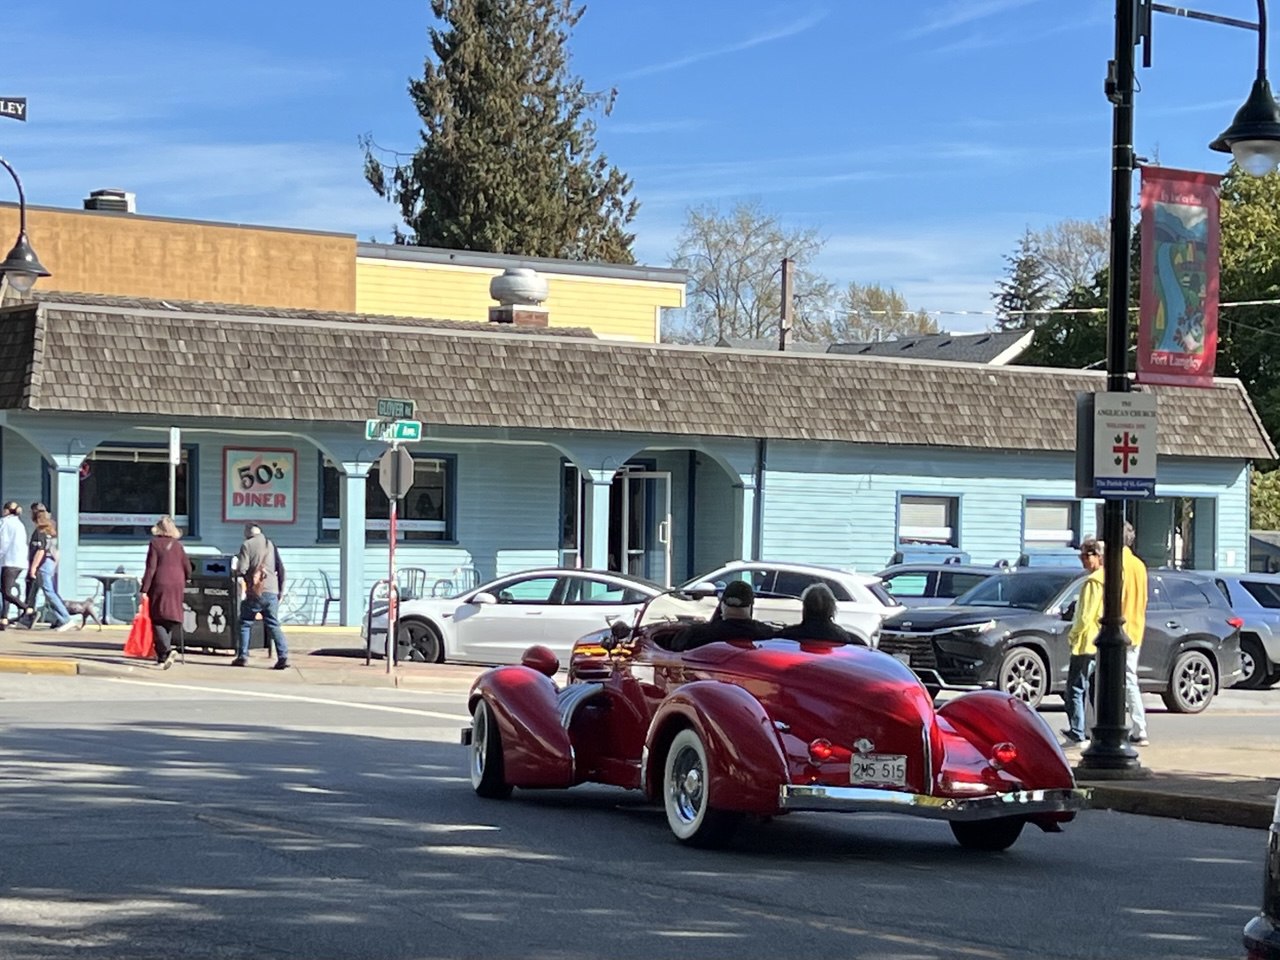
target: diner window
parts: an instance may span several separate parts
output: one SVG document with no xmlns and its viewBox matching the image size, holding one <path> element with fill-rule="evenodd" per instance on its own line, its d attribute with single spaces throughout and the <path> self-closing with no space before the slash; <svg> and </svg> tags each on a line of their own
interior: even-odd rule
<svg viewBox="0 0 1280 960">
<path fill-rule="evenodd" d="M 1023 538 L 1025 550 L 1069 548 L 1079 543 L 1079 520 L 1080 514 L 1078 500 L 1027 499 L 1024 504 L 1024 525 Z"/>
<path fill-rule="evenodd" d="M 167 446 L 145 447 L 102 445 L 90 453 L 80 465 L 80 537 L 122 537 L 134 539 L 146 539 L 157 520 L 169 512 L 169 454 Z M 196 447 L 188 446 L 181 449 L 181 461 L 176 468 L 175 522 L 184 535 L 192 536 L 197 533 L 190 505 L 196 503 Z"/>
<path fill-rule="evenodd" d="M 957 547 L 959 543 L 959 498 L 946 496 L 901 495 L 899 503 L 897 538 L 899 545 L 912 544 L 916 545 Z"/>
<path fill-rule="evenodd" d="M 397 509 L 397 540 L 402 541 L 455 542 L 456 457 L 448 456 L 414 456 L 414 482 Z M 330 460 L 323 458 L 321 472 L 321 540 L 334 540 L 338 538 L 340 527 L 340 474 Z M 369 474 L 365 485 L 366 539 L 386 541 L 388 535 L 390 510 L 389 501 L 379 482 L 379 469 L 375 463 Z"/>
</svg>

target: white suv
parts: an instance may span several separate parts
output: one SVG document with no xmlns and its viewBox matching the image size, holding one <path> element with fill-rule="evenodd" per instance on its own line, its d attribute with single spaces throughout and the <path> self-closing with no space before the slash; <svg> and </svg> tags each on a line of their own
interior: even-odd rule
<svg viewBox="0 0 1280 960">
<path fill-rule="evenodd" d="M 800 594 L 811 584 L 821 582 L 831 589 L 837 604 L 836 623 L 873 647 L 877 645 L 882 621 L 906 609 L 887 592 L 878 577 L 837 568 L 812 564 L 757 561 L 736 561 L 688 581 L 686 588 L 702 582 L 711 582 L 722 588 L 733 580 L 742 580 L 751 584 L 756 596 L 754 615 L 756 619 L 787 624 L 798 622 L 801 617 Z"/>
</svg>

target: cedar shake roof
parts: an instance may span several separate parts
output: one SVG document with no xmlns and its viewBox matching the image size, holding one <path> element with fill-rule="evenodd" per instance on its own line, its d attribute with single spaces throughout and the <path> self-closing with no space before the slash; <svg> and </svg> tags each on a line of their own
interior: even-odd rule
<svg viewBox="0 0 1280 960">
<path fill-rule="evenodd" d="M 565 331 L 465 323 L 404 323 L 376 317 L 231 307 L 217 313 L 154 308 L 149 302 L 56 293 L 39 302 L 1 309 L 0 399 L 5 407 L 39 411 L 260 419 L 265 405 L 300 421 L 364 422 L 379 396 L 410 398 L 428 423 L 459 427 L 597 431 L 1058 452 L 1075 450 L 1075 393 L 1105 389 L 1103 373 L 878 358 L 727 350 L 720 348 L 618 343 L 565 335 Z M 1158 388 L 1160 453 L 1196 457 L 1273 459 L 1277 455 L 1240 383 L 1222 378 L 1210 389 Z"/>
</svg>

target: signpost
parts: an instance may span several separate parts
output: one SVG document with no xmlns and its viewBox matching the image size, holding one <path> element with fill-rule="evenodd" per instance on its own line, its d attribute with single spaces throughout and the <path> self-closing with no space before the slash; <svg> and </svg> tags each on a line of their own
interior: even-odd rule
<svg viewBox="0 0 1280 960">
<path fill-rule="evenodd" d="M 365 439 L 392 443 L 420 441 L 422 433 L 422 425 L 420 421 L 404 419 L 400 420 L 389 420 L 380 418 L 366 420 Z"/>
<path fill-rule="evenodd" d="M 27 121 L 27 99 L 23 97 L 10 97 L 0 96 L 0 117 L 6 117 L 23 122 Z"/>
<path fill-rule="evenodd" d="M 391 446 L 378 458 L 379 482 L 389 502 L 388 610 L 385 655 L 386 673 L 392 672 L 396 648 L 398 628 L 398 593 L 395 563 L 398 505 L 414 483 L 414 461 L 408 450 L 399 443 L 419 440 L 421 436 L 421 422 L 414 420 L 371 419 L 366 421 L 366 439 L 387 441 Z M 378 400 L 379 419 L 385 416 L 412 416 L 414 404 L 410 401 Z"/>
<path fill-rule="evenodd" d="M 1157 472 L 1157 415 L 1155 394 L 1143 392 L 1080 394 L 1077 400 L 1077 496 L 1107 499 L 1140 499 L 1154 497 Z"/>
<path fill-rule="evenodd" d="M 170 426 L 169 433 L 168 467 L 169 479 L 169 517 L 176 517 L 176 471 L 181 462 L 181 449 L 180 428 Z"/>
</svg>

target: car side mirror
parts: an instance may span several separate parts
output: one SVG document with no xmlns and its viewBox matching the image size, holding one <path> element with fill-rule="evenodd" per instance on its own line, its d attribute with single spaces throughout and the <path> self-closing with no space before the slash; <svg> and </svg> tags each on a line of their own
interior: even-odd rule
<svg viewBox="0 0 1280 960">
<path fill-rule="evenodd" d="M 492 593 L 484 592 L 480 592 L 471 597 L 468 602 L 472 604 L 485 605 L 497 604 L 498 600 Z"/>
<path fill-rule="evenodd" d="M 703 599 L 718 596 L 720 592 L 724 589 L 724 585 L 707 581 L 703 581 L 695 584 L 686 590 L 686 594 L 696 599 Z"/>
</svg>

